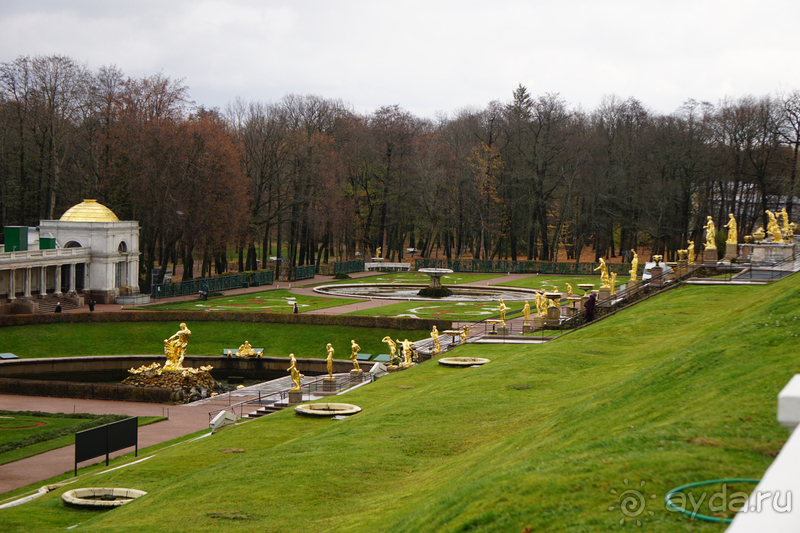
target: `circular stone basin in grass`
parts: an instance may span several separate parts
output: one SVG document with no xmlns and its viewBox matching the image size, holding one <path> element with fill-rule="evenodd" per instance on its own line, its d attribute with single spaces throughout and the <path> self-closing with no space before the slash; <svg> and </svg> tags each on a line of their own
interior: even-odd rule
<svg viewBox="0 0 800 533">
<path fill-rule="evenodd" d="M 343 403 L 317 403 L 315 404 L 304 404 L 295 407 L 295 412 L 302 415 L 323 417 L 344 415 L 343 416 L 356 414 L 361 411 L 360 407 L 355 405 Z"/>
<path fill-rule="evenodd" d="M 448 357 L 446 358 L 440 358 L 438 361 L 439 364 L 445 366 L 461 367 L 480 366 L 491 361 L 485 358 L 454 357 Z"/>
<path fill-rule="evenodd" d="M 68 491 L 63 494 L 61 498 L 67 504 L 76 506 L 96 508 L 112 508 L 120 506 L 148 493 L 140 490 L 121 488 L 80 488 Z"/>
</svg>

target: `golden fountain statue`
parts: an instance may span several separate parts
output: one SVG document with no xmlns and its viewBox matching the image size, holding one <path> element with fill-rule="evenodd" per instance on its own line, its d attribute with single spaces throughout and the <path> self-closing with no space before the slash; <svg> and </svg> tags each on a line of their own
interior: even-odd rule
<svg viewBox="0 0 800 533">
<path fill-rule="evenodd" d="M 695 244 L 693 240 L 687 240 L 687 245 L 688 243 L 687 250 L 688 264 L 694 264 L 695 262 L 696 257 L 695 252 Z"/>
<path fill-rule="evenodd" d="M 401 364 L 402 366 L 407 367 L 412 365 L 412 347 L 415 345 L 406 338 L 406 339 L 402 341 L 397 340 L 397 342 L 402 344 L 402 349 L 403 361 Z"/>
<path fill-rule="evenodd" d="M 499 301 L 500 321 L 501 319 L 502 326 L 505 326 L 506 324 L 505 318 L 508 308 L 505 303 L 504 303 L 502 298 L 500 298 Z"/>
<path fill-rule="evenodd" d="M 434 353 L 438 355 L 441 351 L 439 333 L 436 325 L 433 325 L 432 330 L 430 335 L 434 342 Z"/>
<path fill-rule="evenodd" d="M 567 298 L 570 298 L 572 295 L 573 297 L 573 289 L 571 284 L 570 283 L 566 283 L 567 291 Z"/>
<path fill-rule="evenodd" d="M 531 309 L 530 305 L 528 301 L 525 301 L 525 304 L 523 308 L 524 324 L 526 326 L 530 325 L 529 324 Z"/>
<path fill-rule="evenodd" d="M 615 286 L 616 282 L 617 274 L 616 272 L 612 272 L 610 275 L 610 286 L 611 294 L 614 295 L 615 293 Z"/>
<path fill-rule="evenodd" d="M 734 217 L 734 213 L 730 213 L 728 223 L 723 227 L 728 228 L 728 233 L 726 243 L 729 244 L 738 244 L 737 227 L 737 223 Z"/>
<path fill-rule="evenodd" d="M 389 336 L 385 336 L 382 340 L 382 342 L 386 343 L 389 349 L 390 353 L 390 365 L 394 365 L 396 361 L 397 357 L 397 346 L 395 342 Z"/>
<path fill-rule="evenodd" d="M 298 371 L 296 364 L 296 360 L 295 356 L 292 352 L 290 355 L 290 365 L 287 371 L 290 372 L 290 376 L 293 383 L 293 387 L 289 390 L 295 392 L 301 390 L 300 379 L 305 376 Z"/>
<path fill-rule="evenodd" d="M 777 221 L 775 214 L 769 210 L 764 211 L 768 216 L 768 220 L 767 233 L 770 233 L 773 237 L 773 242 L 778 243 L 783 243 L 784 241 L 782 237 L 780 227 Z"/>
<path fill-rule="evenodd" d="M 333 379 L 332 371 L 333 369 L 333 361 L 334 349 L 331 343 L 327 343 L 326 347 L 327 355 L 326 360 L 328 376 L 329 379 Z"/>
<path fill-rule="evenodd" d="M 632 268 L 629 272 L 630 276 L 630 281 L 637 281 L 638 271 L 638 255 L 635 250 L 632 249 L 633 257 L 631 264 Z"/>
<path fill-rule="evenodd" d="M 354 340 L 351 340 L 351 353 L 350 358 L 353 363 L 354 367 L 353 371 L 361 372 L 357 357 L 358 353 L 361 348 Z"/>
<path fill-rule="evenodd" d="M 716 249 L 715 238 L 715 232 L 716 234 L 715 225 L 712 216 L 707 216 L 707 224 L 702 228 L 706 230 L 706 240 L 704 249 Z"/>
<path fill-rule="evenodd" d="M 610 289 L 611 284 L 610 283 L 610 279 L 607 266 L 603 258 L 599 258 L 600 264 L 594 271 L 600 270 L 601 274 L 601 289 Z"/>
<path fill-rule="evenodd" d="M 184 359 L 189 339 L 191 336 L 191 332 L 185 323 L 180 323 L 180 330 L 164 341 L 164 349 L 167 361 L 163 369 L 164 371 L 177 372 L 184 370 L 182 363 Z"/>
<path fill-rule="evenodd" d="M 261 354 L 256 352 L 249 343 L 246 339 L 245 343 L 240 346 L 234 356 L 241 357 L 261 357 Z"/>
</svg>

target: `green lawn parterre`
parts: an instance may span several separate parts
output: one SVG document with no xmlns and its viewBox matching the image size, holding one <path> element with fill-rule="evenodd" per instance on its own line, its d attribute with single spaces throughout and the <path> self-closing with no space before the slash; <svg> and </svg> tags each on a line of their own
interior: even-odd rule
<svg viewBox="0 0 800 533">
<path fill-rule="evenodd" d="M 247 339 L 253 347 L 264 348 L 264 356 L 286 357 L 292 352 L 298 357 L 326 357 L 326 343 L 331 342 L 336 350 L 335 357 L 345 359 L 349 357 L 351 340 L 356 340 L 364 353 L 385 353 L 387 345 L 380 341 L 386 334 L 395 338 L 424 338 L 429 336 L 428 330 L 405 330 L 334 326 L 306 326 L 295 324 L 279 324 L 224 322 L 187 322 L 192 333 L 186 355 L 221 355 L 223 348 L 237 348 Z M 178 330 L 178 324 L 170 322 L 130 322 L 126 323 L 79 323 L 17 326 L 1 328 L 4 349 L 22 358 L 65 357 L 81 355 L 157 355 L 163 357 L 163 341 Z"/>
<path fill-rule="evenodd" d="M 538 345 L 467 345 L 451 355 L 488 357 L 492 362 L 477 368 L 444 368 L 431 361 L 350 392 L 342 400 L 361 406 L 364 411 L 343 421 L 302 418 L 287 410 L 222 431 L 210 437 L 161 451 L 151 460 L 85 480 L 93 486 L 123 486 L 149 491 L 147 496 L 111 512 L 89 513 L 66 508 L 58 501 L 65 488 L 1 513 L 5 531 L 61 531 L 80 522 L 79 531 L 149 532 L 262 531 L 456 531 L 460 532 L 531 531 L 632 531 L 641 520 L 643 532 L 722 532 L 726 526 L 703 522 L 666 510 L 662 497 L 673 487 L 702 480 L 760 477 L 789 435 L 775 420 L 776 395 L 797 370 L 796 342 L 800 331 L 800 279 L 796 276 L 764 287 L 681 286 L 550 343 Z M 640 514 L 629 517 L 620 510 L 622 494 L 631 487 L 642 492 L 645 502 Z M 244 453 L 226 453 L 235 447 Z"/>
<path fill-rule="evenodd" d="M 366 300 L 349 298 L 334 298 L 293 294 L 289 289 L 277 289 L 267 291 L 229 296 L 213 297 L 205 301 L 194 298 L 190 300 L 149 305 L 144 308 L 150 310 L 192 310 L 258 312 L 283 313 L 292 313 L 296 302 L 300 312 L 321 309 L 362 302 Z"/>
</svg>

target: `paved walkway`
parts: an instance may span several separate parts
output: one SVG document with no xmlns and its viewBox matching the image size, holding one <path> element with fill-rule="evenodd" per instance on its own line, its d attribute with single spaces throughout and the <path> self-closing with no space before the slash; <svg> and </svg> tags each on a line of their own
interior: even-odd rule
<svg viewBox="0 0 800 533">
<path fill-rule="evenodd" d="M 120 414 L 135 416 L 169 416 L 168 420 L 152 424 L 139 428 L 139 449 L 174 439 L 209 427 L 208 412 L 215 408 L 209 404 L 199 405 L 180 405 L 41 397 L 10 395 L 0 395 L 0 409 L 14 411 L 35 411 L 63 413 Z M 74 468 L 74 445 L 71 445 L 0 466 L 0 494 L 62 474 Z M 127 449 L 111 455 L 116 456 L 132 451 Z M 92 463 L 87 461 L 78 466 L 85 466 Z"/>
</svg>

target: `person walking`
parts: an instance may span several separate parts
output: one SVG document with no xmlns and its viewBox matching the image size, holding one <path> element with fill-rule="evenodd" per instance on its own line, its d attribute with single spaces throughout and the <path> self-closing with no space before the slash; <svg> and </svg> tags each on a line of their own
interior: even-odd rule
<svg viewBox="0 0 800 533">
<path fill-rule="evenodd" d="M 590 322 L 594 319 L 596 299 L 596 293 L 592 293 L 584 305 L 585 314 L 586 318 L 586 322 Z"/>
<path fill-rule="evenodd" d="M 294 314 L 298 314 L 299 312 L 299 308 L 297 302 L 295 302 L 293 308 L 293 312 Z"/>
<path fill-rule="evenodd" d="M 96 303 L 94 300 L 90 299 L 88 303 L 88 305 L 90 312 L 94 312 L 95 307 Z"/>
<path fill-rule="evenodd" d="M 60 303 L 61 302 L 57 302 L 57 304 L 54 311 L 56 313 L 61 313 L 62 311 L 62 307 Z"/>
</svg>

